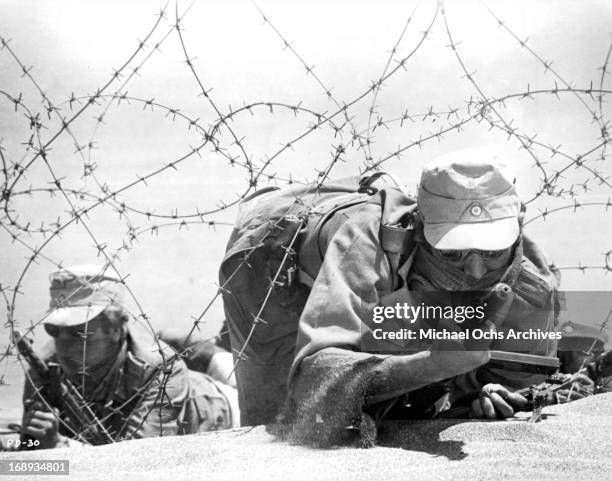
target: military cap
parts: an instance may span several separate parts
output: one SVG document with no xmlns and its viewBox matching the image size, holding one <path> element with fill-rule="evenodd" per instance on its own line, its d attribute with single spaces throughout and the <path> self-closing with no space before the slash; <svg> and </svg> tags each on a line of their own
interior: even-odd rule
<svg viewBox="0 0 612 481">
<path fill-rule="evenodd" d="M 521 202 L 514 184 L 514 179 L 491 151 L 483 149 L 471 149 L 445 155 L 433 160 L 423 169 L 418 191 L 417 204 L 424 223 L 424 234 L 427 241 L 437 249 L 459 250 L 464 249 L 501 250 L 512 246 L 520 234 L 519 217 L 521 209 Z"/>
<path fill-rule="evenodd" d="M 597 351 L 602 351 L 604 346 L 608 341 L 608 334 L 599 327 L 587 325 L 570 321 L 566 321 L 559 327 L 562 337 L 558 344 L 558 350 L 561 351 L 589 350 L 593 345 L 593 349 Z"/>
<path fill-rule="evenodd" d="M 49 309 L 42 323 L 66 327 L 84 323 L 95 317 L 107 307 L 122 305 L 126 289 L 120 278 L 110 271 L 108 267 L 92 265 L 81 265 L 54 271 L 50 276 L 50 300 Z"/>
</svg>

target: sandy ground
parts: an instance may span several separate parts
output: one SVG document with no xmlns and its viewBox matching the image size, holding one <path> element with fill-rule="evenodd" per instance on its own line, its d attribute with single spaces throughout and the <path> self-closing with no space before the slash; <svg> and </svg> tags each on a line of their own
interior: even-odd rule
<svg viewBox="0 0 612 481">
<path fill-rule="evenodd" d="M 94 448 L 50 450 L 26 453 L 1 453 L 3 459 L 70 459 L 70 477 L 50 476 L 50 480 L 191 480 L 198 479 L 231 480 L 276 480 L 297 479 L 320 480 L 477 480 L 502 479 L 523 480 L 610 480 L 612 475 L 612 392 L 561 406 L 545 408 L 546 419 L 538 424 L 526 423 L 527 416 L 499 422 L 473 421 L 426 421 L 390 424 L 383 429 L 379 447 L 367 450 L 348 448 L 317 450 L 277 442 L 261 427 L 190 436 L 134 441 Z M 48 479 L 37 475 L 36 480 Z M 21 479 L 7 476 L 2 479 Z"/>
</svg>

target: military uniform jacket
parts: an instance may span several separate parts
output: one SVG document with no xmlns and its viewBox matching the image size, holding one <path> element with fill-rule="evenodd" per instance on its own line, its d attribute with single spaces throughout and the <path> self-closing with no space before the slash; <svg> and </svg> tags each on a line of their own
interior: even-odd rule
<svg viewBox="0 0 612 481">
<path fill-rule="evenodd" d="M 24 406 L 31 400 L 40 402 L 41 396 L 52 407 L 60 410 L 60 433 L 71 438 L 92 444 L 150 437 L 195 433 L 231 427 L 231 413 L 227 399 L 212 379 L 205 374 L 189 370 L 182 359 L 176 357 L 174 351 L 160 340 L 158 345 L 148 334 L 129 328 L 127 339 L 127 349 L 124 364 L 120 367 L 114 390 L 106 395 L 105 401 L 91 402 L 85 395 L 85 399 L 103 426 L 103 430 L 98 427 L 96 437 L 83 432 L 77 432 L 76 425 L 61 397 L 57 396 L 58 386 L 50 385 L 48 380 L 41 379 L 34 370 L 30 369 L 26 378 L 23 397 Z M 52 343 L 47 346 L 43 358 L 47 363 L 56 361 L 55 347 Z M 161 346 L 166 362 L 160 351 Z M 105 430 L 108 435 L 99 432 Z"/>
<path fill-rule="evenodd" d="M 344 430 L 349 426 L 359 426 L 364 399 L 380 370 L 386 356 L 415 353 L 415 347 L 408 343 L 396 345 L 393 354 L 382 354 L 365 350 L 366 340 L 372 336 L 372 306 L 384 304 L 384 299 L 396 290 L 397 276 L 381 248 L 380 231 L 381 206 L 374 201 L 360 206 L 329 240 L 322 267 L 315 281 L 300 318 L 295 358 L 290 374 L 288 403 L 280 421 L 290 426 L 289 436 L 300 442 L 323 445 L 332 441 L 334 430 Z M 527 238 L 523 237 L 523 255 L 518 276 L 512 288 L 515 294 L 511 308 L 501 328 L 554 330 L 555 321 L 554 299 L 557 280 L 537 246 Z M 465 372 L 457 370 L 455 387 L 461 395 L 476 390 L 486 382 L 499 382 L 514 390 L 544 380 L 539 377 L 498 370 L 485 373 Z M 556 340 L 523 341 L 519 343 L 512 341 L 494 341 L 489 348 L 543 355 L 555 355 Z M 440 380 L 425 377 L 419 381 L 423 385 Z M 398 395 L 402 393 L 402 387 L 398 385 Z"/>
</svg>

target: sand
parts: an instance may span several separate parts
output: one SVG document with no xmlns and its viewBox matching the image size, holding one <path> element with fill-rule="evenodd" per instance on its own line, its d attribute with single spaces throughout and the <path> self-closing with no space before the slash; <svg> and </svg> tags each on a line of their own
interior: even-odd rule
<svg viewBox="0 0 612 481">
<path fill-rule="evenodd" d="M 70 477 L 54 476 L 39 476 L 27 479 L 75 480 L 285 480 L 289 479 L 320 480 L 470 480 L 510 479 L 515 480 L 612 480 L 612 392 L 565 405 L 548 407 L 544 411 L 546 419 L 538 423 L 527 423 L 527 415 L 504 421 L 463 421 L 455 420 L 394 423 L 384 426 L 378 447 L 366 450 L 351 448 L 320 450 L 288 445 L 277 441 L 261 427 L 236 429 L 229 431 L 180 437 L 145 439 L 92 448 L 50 450 L 25 453 L 0 453 L 4 459 L 70 459 Z M 5 476 L 1 479 L 26 479 Z"/>
</svg>

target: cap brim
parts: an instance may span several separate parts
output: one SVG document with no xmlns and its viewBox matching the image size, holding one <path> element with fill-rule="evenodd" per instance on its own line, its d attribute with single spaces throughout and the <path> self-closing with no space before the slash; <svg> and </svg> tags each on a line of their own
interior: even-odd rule
<svg viewBox="0 0 612 481">
<path fill-rule="evenodd" d="M 503 219 L 487 222 L 469 223 L 424 224 L 424 234 L 426 239 L 434 248 L 449 250 L 469 249 L 490 250 L 502 250 L 511 247 L 519 236 L 520 229 L 517 217 Z"/>
<path fill-rule="evenodd" d="M 94 318 L 104 310 L 106 306 L 93 305 L 91 306 L 81 306 L 58 308 L 51 309 L 43 320 L 43 324 L 51 324 L 60 327 L 68 327 L 82 324 Z"/>
</svg>

